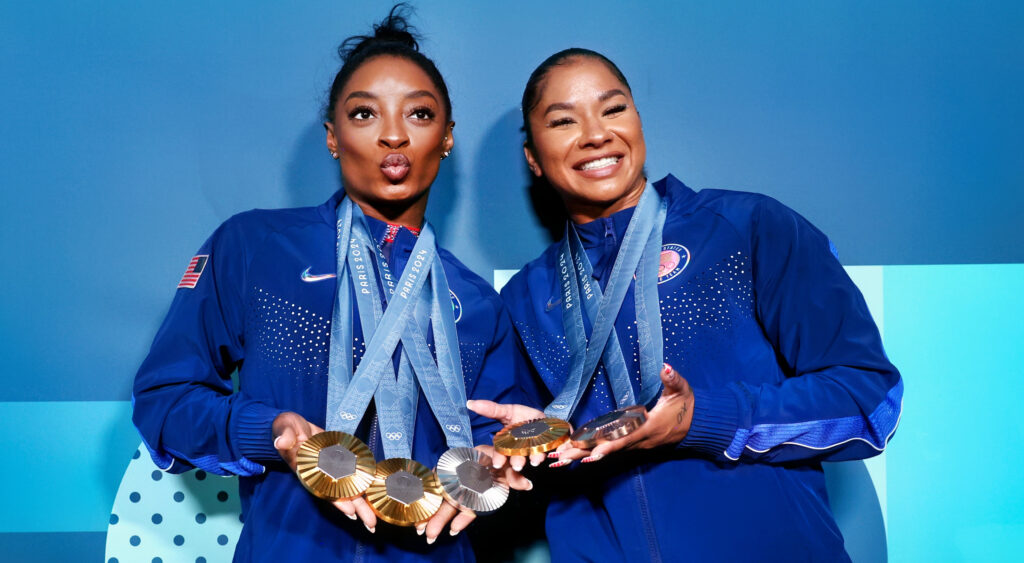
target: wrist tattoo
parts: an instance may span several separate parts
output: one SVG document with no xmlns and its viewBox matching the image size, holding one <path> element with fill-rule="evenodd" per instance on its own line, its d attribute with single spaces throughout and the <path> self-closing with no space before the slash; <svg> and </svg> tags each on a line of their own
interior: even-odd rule
<svg viewBox="0 0 1024 563">
<path fill-rule="evenodd" d="M 681 424 L 683 421 L 684 416 L 687 411 L 687 405 L 684 403 L 681 407 L 679 412 L 677 415 L 677 424 Z"/>
</svg>

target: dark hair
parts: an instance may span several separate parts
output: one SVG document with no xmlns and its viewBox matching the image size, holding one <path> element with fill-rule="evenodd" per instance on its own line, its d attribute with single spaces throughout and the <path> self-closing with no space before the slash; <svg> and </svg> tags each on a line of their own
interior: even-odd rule
<svg viewBox="0 0 1024 563">
<path fill-rule="evenodd" d="M 625 87 L 631 94 L 631 89 L 628 82 L 622 72 L 610 59 L 599 53 L 589 49 L 572 47 L 558 52 L 545 59 L 531 74 L 528 80 L 522 96 L 521 107 L 527 144 L 532 146 L 532 133 L 529 123 L 529 113 L 539 103 L 541 83 L 553 67 L 565 64 L 571 59 L 582 58 L 591 58 L 602 62 Z"/>
<path fill-rule="evenodd" d="M 418 38 L 413 27 L 408 23 L 407 18 L 412 10 L 408 4 L 400 3 L 395 5 L 381 22 L 373 26 L 373 35 L 353 36 L 344 40 L 338 48 L 338 52 L 343 64 L 335 77 L 330 90 L 323 117 L 327 121 L 333 121 L 337 99 L 353 73 L 366 62 L 375 57 L 382 56 L 393 56 L 403 58 L 414 63 L 426 73 L 442 96 L 444 104 L 447 120 L 451 120 L 452 112 L 450 99 L 446 83 L 432 60 L 419 52 Z"/>
</svg>

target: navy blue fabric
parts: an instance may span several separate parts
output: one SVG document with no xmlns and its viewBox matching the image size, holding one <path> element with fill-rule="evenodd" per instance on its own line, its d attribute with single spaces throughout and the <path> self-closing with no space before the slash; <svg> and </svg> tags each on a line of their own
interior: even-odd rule
<svg viewBox="0 0 1024 563">
<path fill-rule="evenodd" d="M 210 259 L 194 289 L 179 289 L 134 383 L 134 421 L 158 466 L 177 473 L 197 466 L 220 475 L 238 474 L 244 524 L 235 555 L 235 561 L 358 561 L 473 560 L 466 534 L 453 537 L 443 533 L 432 547 L 413 531 L 381 523 L 374 534 L 307 492 L 279 457 L 271 442 L 271 422 L 283 410 L 295 411 L 322 428 L 325 421 L 329 334 L 337 280 L 303 281 L 301 273 L 309 267 L 311 277 L 336 272 L 336 208 L 341 192 L 319 207 L 241 213 L 225 222 L 199 250 Z M 512 403 L 522 400 L 515 386 L 525 367 L 507 311 L 492 287 L 443 249 L 439 251 L 452 293 L 467 397 Z M 420 391 L 413 445 L 413 457 L 430 468 L 447 448 L 444 435 Z M 402 271 L 417 237 L 403 228 L 392 243 L 383 243 L 396 275 Z M 356 433 L 383 459 L 379 433 L 372 407 Z M 473 437 L 476 444 L 490 444 L 500 424 L 472 414 Z M 386 224 L 368 218 L 372 235 L 379 243 L 385 236 Z M 364 345 L 358 323 L 354 323 L 354 359 L 361 357 Z M 234 390 L 230 374 L 237 369 L 239 389 Z"/>
<path fill-rule="evenodd" d="M 820 462 L 864 458 L 881 452 L 898 424 L 903 388 L 899 373 L 886 358 L 878 331 L 860 294 L 830 249 L 830 240 L 799 215 L 764 195 L 716 190 L 695 192 L 670 175 L 654 185 L 669 200 L 663 237 L 663 256 L 680 258 L 674 269 L 670 261 L 659 280 L 665 358 L 695 389 L 695 410 L 690 433 L 677 448 L 615 454 L 597 463 L 550 470 L 552 497 L 546 522 L 554 560 L 838 561 L 848 559 L 829 506 Z M 556 243 L 514 276 L 501 292 L 532 363 L 534 380 L 522 387 L 532 391 L 534 406 L 546 405 L 564 378 L 568 352 L 557 306 Z M 577 227 L 595 269 L 594 275 L 602 284 L 633 210 L 629 209 Z M 635 389 L 639 389 L 637 340 L 631 289 L 615 323 Z M 607 382 L 598 372 L 571 421 L 577 425 L 613 408 Z"/>
</svg>

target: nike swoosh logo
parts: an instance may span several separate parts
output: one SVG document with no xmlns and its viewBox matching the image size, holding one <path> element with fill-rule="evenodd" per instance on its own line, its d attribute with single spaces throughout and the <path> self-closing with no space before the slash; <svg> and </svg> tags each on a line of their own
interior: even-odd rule
<svg viewBox="0 0 1024 563">
<path fill-rule="evenodd" d="M 546 305 L 546 311 L 550 311 L 563 301 L 562 300 L 561 297 L 553 301 L 552 300 L 556 296 L 552 296 L 548 301 Z"/>
<path fill-rule="evenodd" d="M 327 279 L 335 278 L 336 274 L 310 274 L 311 267 L 307 267 L 302 273 L 300 277 L 304 282 L 314 282 L 321 281 Z"/>
</svg>

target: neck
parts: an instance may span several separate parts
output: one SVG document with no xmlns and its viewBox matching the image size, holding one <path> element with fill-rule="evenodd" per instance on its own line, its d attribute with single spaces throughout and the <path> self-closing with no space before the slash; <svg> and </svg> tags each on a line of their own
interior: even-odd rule
<svg viewBox="0 0 1024 563">
<path fill-rule="evenodd" d="M 421 228 L 424 222 L 425 211 L 427 203 L 427 191 L 422 196 L 411 202 L 386 202 L 361 200 L 349 194 L 348 195 L 360 208 L 365 215 L 390 224 L 398 225 L 417 230 Z"/>
<path fill-rule="evenodd" d="M 566 210 L 571 220 L 577 224 L 583 224 L 601 218 L 607 217 L 617 212 L 637 205 L 647 184 L 646 177 L 641 176 L 628 191 L 616 200 L 609 202 L 598 202 L 586 200 L 565 200 Z"/>
</svg>

